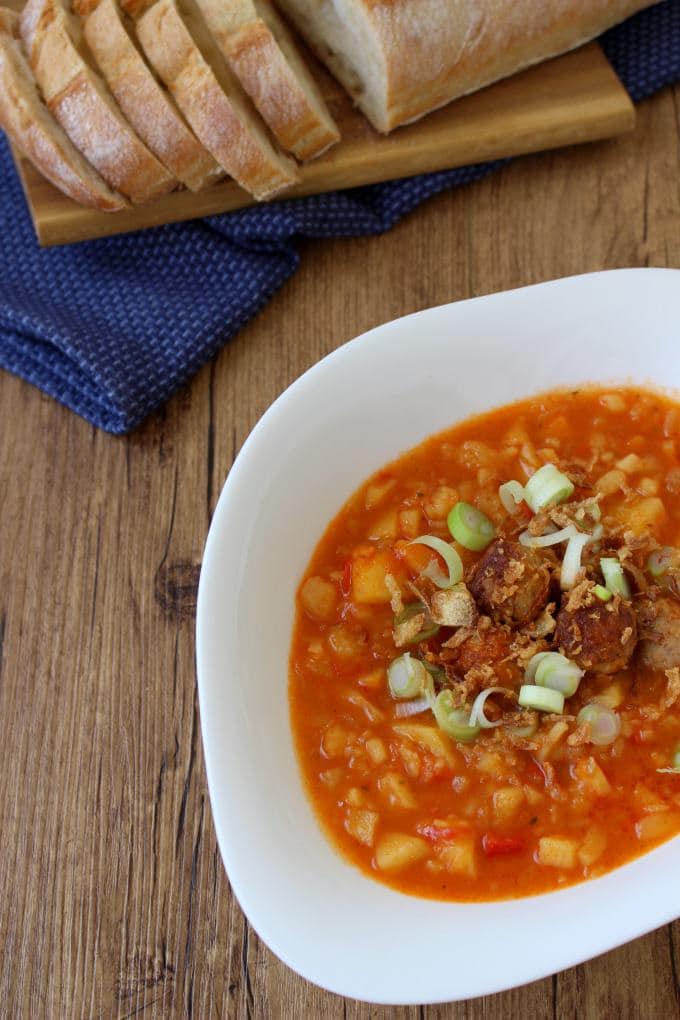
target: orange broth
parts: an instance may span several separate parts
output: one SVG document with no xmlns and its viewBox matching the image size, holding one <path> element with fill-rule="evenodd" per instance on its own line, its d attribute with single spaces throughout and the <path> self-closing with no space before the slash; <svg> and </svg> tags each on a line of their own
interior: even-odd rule
<svg viewBox="0 0 680 1020">
<path fill-rule="evenodd" d="M 385 669 L 402 652 L 393 641 L 394 614 L 384 576 L 391 573 L 403 592 L 435 554 L 408 542 L 426 533 L 451 541 L 445 518 L 458 499 L 476 505 L 502 531 L 510 521 L 498 498 L 498 485 L 513 478 L 523 482 L 545 462 L 576 466 L 593 490 L 605 493 L 600 504 L 604 528 L 622 525 L 640 535 L 650 531 L 661 545 L 680 546 L 680 406 L 662 395 L 640 389 L 600 389 L 591 387 L 545 394 L 471 418 L 423 442 L 368 479 L 337 514 L 317 546 L 300 585 L 290 661 L 290 701 L 292 728 L 305 785 L 317 816 L 333 845 L 364 873 L 406 893 L 445 900 L 480 901 L 532 895 L 600 875 L 680 832 L 680 775 L 656 771 L 669 765 L 680 740 L 680 701 L 659 711 L 668 680 L 665 674 L 635 665 L 609 677 L 587 673 L 563 711 L 573 718 L 584 703 L 600 695 L 620 715 L 621 733 L 610 746 L 572 746 L 562 737 L 544 758 L 507 742 L 500 727 L 482 731 L 473 743 L 457 743 L 438 730 L 432 712 L 397 719 Z M 466 571 L 483 555 L 458 546 Z M 539 734 L 555 723 L 541 717 Z M 424 643 L 425 648 L 442 640 L 441 634 Z"/>
</svg>

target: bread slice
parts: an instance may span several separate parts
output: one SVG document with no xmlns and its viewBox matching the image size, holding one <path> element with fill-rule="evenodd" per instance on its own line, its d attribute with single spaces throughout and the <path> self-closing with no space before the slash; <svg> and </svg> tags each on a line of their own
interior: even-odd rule
<svg viewBox="0 0 680 1020">
<path fill-rule="evenodd" d="M 258 116 L 227 65 L 195 5 L 189 0 L 158 0 L 136 23 L 137 36 L 148 59 L 171 93 L 198 138 L 225 170 L 246 190 L 259 199 L 270 197 L 297 181 L 296 165 L 274 149 Z"/>
<path fill-rule="evenodd" d="M 13 11 L 0 7 L 0 125 L 14 144 L 21 150 L 40 172 L 60 190 L 79 203 L 104 211 L 112 212 L 125 208 L 127 204 L 124 198 L 110 189 L 99 175 L 85 160 L 68 138 L 42 101 L 29 66 L 21 49 L 19 27 L 19 16 Z"/>
<path fill-rule="evenodd" d="M 301 160 L 313 159 L 339 140 L 340 135 L 317 86 L 305 64 L 289 31 L 268 0 L 196 0 L 206 22 L 233 71 L 281 146 Z"/>
<path fill-rule="evenodd" d="M 128 124 L 103 81 L 93 68 L 93 61 L 84 42 L 79 21 L 64 8 L 64 0 L 29 0 L 21 13 L 21 32 L 34 74 L 48 107 L 76 146 L 109 184 L 136 203 L 145 203 L 172 190 L 178 182 L 146 147 Z"/>
<path fill-rule="evenodd" d="M 312 48 L 353 97 L 360 108 L 379 131 L 384 132 L 414 120 L 460 96 L 590 40 L 614 24 L 658 0 L 456 0 L 324 0 L 276 0 L 279 7 L 289 16 Z"/>
<path fill-rule="evenodd" d="M 102 0 L 84 23 L 85 38 L 103 76 L 124 115 L 146 145 L 180 182 L 195 192 L 224 175 L 222 169 L 189 129 L 171 97 L 156 79 L 133 40 L 129 23 L 115 0 Z"/>
</svg>

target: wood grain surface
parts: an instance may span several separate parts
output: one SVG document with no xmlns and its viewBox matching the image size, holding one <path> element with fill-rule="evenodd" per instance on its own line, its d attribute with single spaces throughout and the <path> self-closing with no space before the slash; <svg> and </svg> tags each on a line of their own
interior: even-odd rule
<svg viewBox="0 0 680 1020">
<path fill-rule="evenodd" d="M 287 198 L 358 186 L 498 158 L 615 136 L 634 127 L 634 109 L 627 94 L 596 42 L 534 67 L 465 98 L 385 137 L 378 135 L 340 87 L 316 62 L 312 63 L 319 84 L 342 134 L 342 141 L 319 158 L 300 167 L 300 182 L 285 193 Z M 23 158 L 15 157 L 38 239 L 45 246 L 69 243 L 229 211 L 254 204 L 254 199 L 230 179 L 201 192 L 176 191 L 146 206 L 139 206 L 113 214 L 100 212 L 81 206 L 58 191 Z"/>
<path fill-rule="evenodd" d="M 258 317 L 153 418 L 128 438 L 107 437 L 15 377 L 0 374 L 0 498 L 3 504 L 0 566 L 0 1016 L 55 1020 L 212 1018 L 398 1020 L 666 1020 L 680 1015 L 680 924 L 675 923 L 581 966 L 501 995 L 446 1006 L 386 1009 L 343 1000 L 308 984 L 280 963 L 248 927 L 232 895 L 217 851 L 201 752 L 194 666 L 195 589 L 207 527 L 224 477 L 249 431 L 273 399 L 306 368 L 350 337 L 387 319 L 435 304 L 575 273 L 622 266 L 680 266 L 680 88 L 641 104 L 634 136 L 520 159 L 480 183 L 439 196 L 381 237 L 300 244 L 302 268 Z"/>
</svg>

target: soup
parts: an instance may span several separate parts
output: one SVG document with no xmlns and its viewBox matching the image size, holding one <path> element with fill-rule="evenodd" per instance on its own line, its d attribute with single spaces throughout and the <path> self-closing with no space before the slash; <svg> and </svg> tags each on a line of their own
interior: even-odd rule
<svg viewBox="0 0 680 1020">
<path fill-rule="evenodd" d="M 365 482 L 328 526 L 299 585 L 290 663 L 290 701 L 293 732 L 305 784 L 318 818 L 335 847 L 362 871 L 406 893 L 449 900 L 490 900 L 535 894 L 600 875 L 680 832 L 680 551 L 680 407 L 665 397 L 641 389 L 555 391 L 469 419 L 411 449 Z"/>
</svg>

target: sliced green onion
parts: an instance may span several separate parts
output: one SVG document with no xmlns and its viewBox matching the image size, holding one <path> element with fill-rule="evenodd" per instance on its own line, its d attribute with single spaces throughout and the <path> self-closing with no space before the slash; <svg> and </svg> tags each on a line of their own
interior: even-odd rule
<svg viewBox="0 0 680 1020">
<path fill-rule="evenodd" d="M 590 741 L 597 746 L 605 746 L 611 744 L 618 737 L 621 727 L 620 718 L 617 713 L 605 706 L 595 703 L 590 703 L 582 708 L 577 716 L 577 725 L 587 724 L 590 729 Z"/>
<path fill-rule="evenodd" d="M 471 727 L 479 726 L 484 729 L 488 729 L 501 725 L 502 720 L 492 721 L 487 718 L 484 711 L 484 706 L 487 699 L 491 694 L 498 693 L 502 693 L 507 695 L 511 693 L 507 689 L 500 687 L 492 687 L 484 690 L 478 694 L 473 703 L 470 715 L 469 722 Z"/>
<path fill-rule="evenodd" d="M 547 651 L 543 651 L 535 654 L 529 661 L 526 666 L 524 675 L 526 680 L 532 682 L 534 681 L 537 669 L 539 665 L 545 658 L 553 653 Z"/>
<path fill-rule="evenodd" d="M 680 558 L 680 553 L 675 547 L 666 546 L 652 552 L 649 557 L 647 563 L 647 567 L 650 573 L 655 579 L 663 576 L 669 569 L 672 565 L 678 565 Z"/>
<path fill-rule="evenodd" d="M 520 687 L 519 696 L 519 703 L 521 707 L 534 709 L 544 712 L 558 714 L 562 714 L 564 707 L 564 695 L 558 691 L 551 688 L 525 684 Z"/>
<path fill-rule="evenodd" d="M 425 614 L 425 623 L 422 629 L 408 641 L 404 644 L 417 644 L 430 638 L 437 634 L 439 630 L 439 626 L 433 623 L 430 617 L 426 606 L 420 600 L 406 605 L 401 613 L 397 614 L 393 620 L 396 627 L 420 613 Z"/>
<path fill-rule="evenodd" d="M 618 559 L 611 557 L 604 557 L 600 559 L 600 565 L 607 589 L 614 595 L 618 595 L 628 600 L 631 596 L 630 588 L 621 564 Z"/>
<path fill-rule="evenodd" d="M 594 586 L 593 591 L 597 598 L 604 602 L 610 601 L 613 596 L 610 590 L 602 585 L 598 584 Z"/>
<path fill-rule="evenodd" d="M 548 688 L 559 692 L 565 697 L 571 697 L 578 688 L 583 672 L 576 664 L 560 653 L 551 652 L 544 656 L 535 671 L 535 684 L 539 687 Z"/>
<path fill-rule="evenodd" d="M 548 547 L 568 540 L 580 534 L 575 525 L 571 524 L 562 529 L 540 536 L 535 536 L 526 531 L 519 535 L 519 542 L 526 547 L 535 548 Z"/>
<path fill-rule="evenodd" d="M 581 558 L 583 550 L 592 537 L 588 534 L 579 534 L 569 538 L 561 568 L 560 579 L 560 585 L 563 590 L 567 590 L 573 587 L 576 582 L 581 566 Z"/>
<path fill-rule="evenodd" d="M 420 660 L 425 668 L 434 680 L 440 682 L 444 682 L 446 678 L 446 673 L 441 667 L 434 665 L 426 660 Z"/>
<path fill-rule="evenodd" d="M 436 721 L 440 729 L 450 737 L 462 743 L 470 743 L 476 738 L 480 731 L 480 726 L 471 726 L 469 722 L 469 708 L 455 708 L 452 692 L 444 688 L 435 698 L 432 708 Z"/>
<path fill-rule="evenodd" d="M 538 729 L 538 719 L 536 716 L 531 722 L 521 725 L 513 725 L 506 727 L 505 731 L 509 736 L 513 736 L 519 738 L 528 739 L 534 736 Z"/>
<path fill-rule="evenodd" d="M 448 589 L 460 582 L 463 576 L 463 565 L 459 554 L 452 545 L 435 536 L 426 535 L 416 538 L 409 545 L 417 544 L 425 546 L 437 552 L 445 561 L 448 571 L 448 577 L 444 575 L 437 569 L 433 571 L 429 569 L 423 572 L 441 589 Z"/>
<path fill-rule="evenodd" d="M 544 508 L 564 502 L 570 498 L 574 491 L 574 485 L 566 475 L 561 472 L 552 464 L 545 464 L 532 475 L 525 486 L 525 500 L 536 514 Z"/>
<path fill-rule="evenodd" d="M 389 689 L 393 697 L 398 700 L 414 698 L 424 693 L 432 682 L 432 679 L 420 660 L 413 658 L 408 652 L 401 655 L 390 664 L 387 672 Z"/>
<path fill-rule="evenodd" d="M 491 521 L 479 510 L 470 504 L 463 502 L 458 502 L 449 513 L 447 520 L 448 528 L 454 539 L 460 543 L 464 548 L 474 551 L 481 551 L 490 543 L 495 536 L 495 528 Z"/>
<path fill-rule="evenodd" d="M 507 513 L 514 516 L 518 511 L 525 497 L 524 488 L 521 483 L 515 480 L 511 480 L 499 486 L 498 495 L 500 500 Z"/>
<path fill-rule="evenodd" d="M 395 715 L 399 718 L 409 717 L 415 715 L 432 708 L 433 696 L 429 691 L 420 697 L 414 699 L 401 701 L 395 706 Z"/>
</svg>

